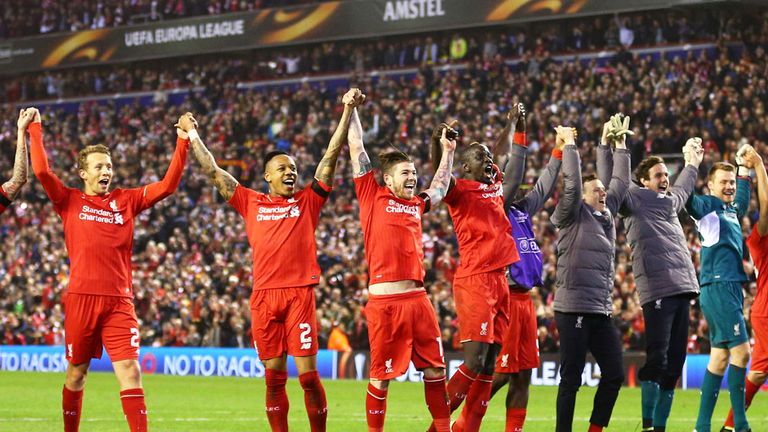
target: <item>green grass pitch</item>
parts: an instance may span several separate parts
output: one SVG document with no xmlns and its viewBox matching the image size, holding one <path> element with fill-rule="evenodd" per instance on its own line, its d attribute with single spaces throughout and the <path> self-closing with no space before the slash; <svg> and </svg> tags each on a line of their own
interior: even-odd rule
<svg viewBox="0 0 768 432">
<path fill-rule="evenodd" d="M 260 379 L 212 377 L 183 377 L 155 375 L 144 377 L 150 420 L 150 429 L 154 431 L 269 431 L 264 411 L 264 382 Z M 60 403 L 63 374 L 50 373 L 0 372 L 0 432 L 48 432 L 62 430 Z M 128 431 L 119 400 L 117 382 L 111 373 L 91 373 L 88 378 L 80 431 L 86 432 Z M 329 404 L 328 431 L 366 431 L 365 414 L 365 382 L 324 380 Z M 428 428 L 429 414 L 425 406 L 422 384 L 391 382 L 388 400 L 386 430 L 394 432 L 423 432 Z M 526 427 L 527 432 L 554 430 L 556 387 L 532 387 Z M 609 429 L 624 432 L 639 431 L 640 389 L 622 388 Z M 698 404 L 698 390 L 677 391 L 667 431 L 693 431 Z M 288 385 L 290 404 L 290 426 L 292 431 L 309 431 L 301 389 L 296 379 L 290 379 Z M 768 431 L 768 391 L 757 395 L 748 415 L 753 431 Z M 504 431 L 503 393 L 492 400 L 481 430 L 487 432 Z M 583 387 L 578 396 L 574 430 L 586 431 L 594 389 Z M 727 390 L 720 395 L 713 423 L 714 430 L 718 430 L 729 406 Z"/>
</svg>

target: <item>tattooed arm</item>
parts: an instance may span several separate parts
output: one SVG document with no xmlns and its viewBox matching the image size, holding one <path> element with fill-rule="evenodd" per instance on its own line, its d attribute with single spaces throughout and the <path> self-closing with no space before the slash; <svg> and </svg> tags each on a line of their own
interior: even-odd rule
<svg viewBox="0 0 768 432">
<path fill-rule="evenodd" d="M 355 95 L 361 92 L 357 89 L 350 89 L 343 97 L 344 110 L 334 133 L 330 140 L 329 145 L 315 172 L 315 178 L 324 184 L 330 186 L 334 177 L 336 165 L 341 148 L 347 137 L 350 123 L 350 118 L 352 114 L 352 110 L 355 106 Z"/>
<path fill-rule="evenodd" d="M 349 127 L 348 138 L 353 175 L 355 178 L 360 177 L 372 170 L 372 165 L 369 157 L 365 150 L 363 142 L 363 131 L 356 108 L 352 108 L 351 118 Z"/>
<path fill-rule="evenodd" d="M 30 110 L 26 111 L 22 109 L 17 123 L 18 131 L 15 158 L 12 177 L 2 185 L 3 192 L 7 195 L 8 199 L 13 200 L 18 193 L 21 187 L 27 182 L 28 172 L 28 165 L 27 146 L 25 141 L 27 128 L 34 118 L 35 110 Z"/>
<path fill-rule="evenodd" d="M 195 157 L 200 164 L 204 172 L 226 201 L 230 201 L 239 182 L 230 174 L 217 165 L 214 157 L 206 147 L 196 131 L 197 123 L 190 113 L 187 113 L 179 120 L 178 127 L 188 133 L 193 153 Z"/>
<path fill-rule="evenodd" d="M 456 147 L 456 141 L 447 139 L 446 136 L 446 129 L 443 129 L 440 141 L 443 150 L 439 166 L 436 171 L 429 188 L 424 192 L 430 197 L 431 207 L 438 205 L 445 196 L 451 183 L 454 154 Z"/>
</svg>

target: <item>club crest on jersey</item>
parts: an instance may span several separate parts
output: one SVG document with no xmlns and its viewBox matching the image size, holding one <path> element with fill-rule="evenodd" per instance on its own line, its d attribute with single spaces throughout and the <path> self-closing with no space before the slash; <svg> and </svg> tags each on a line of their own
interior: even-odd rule
<svg viewBox="0 0 768 432">
<path fill-rule="evenodd" d="M 392 373 L 393 371 L 392 363 L 392 359 L 390 358 L 385 361 L 385 373 Z"/>
<path fill-rule="evenodd" d="M 737 324 L 734 324 L 733 328 L 734 330 L 734 336 L 740 336 L 740 326 L 737 322 Z"/>
<path fill-rule="evenodd" d="M 482 322 L 481 325 L 480 335 L 482 336 L 486 336 L 488 332 L 488 322 Z"/>
<path fill-rule="evenodd" d="M 662 299 L 657 299 L 655 302 L 655 309 L 659 309 L 658 310 L 662 309 Z"/>
<path fill-rule="evenodd" d="M 501 367 L 504 368 L 508 367 L 508 360 L 509 354 L 503 354 L 501 358 Z"/>
<path fill-rule="evenodd" d="M 575 326 L 575 328 L 582 328 L 583 320 L 584 317 L 582 316 L 577 316 L 577 320 Z"/>
</svg>

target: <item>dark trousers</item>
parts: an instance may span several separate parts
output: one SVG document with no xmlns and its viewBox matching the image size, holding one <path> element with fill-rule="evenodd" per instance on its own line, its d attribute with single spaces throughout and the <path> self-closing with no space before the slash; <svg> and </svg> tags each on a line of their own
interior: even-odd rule
<svg viewBox="0 0 768 432">
<path fill-rule="evenodd" d="M 620 388 L 624 380 L 624 374 L 622 356 L 622 347 L 618 331 L 609 316 L 597 314 L 584 314 L 555 312 L 555 317 L 560 337 L 560 380 L 557 399 L 557 432 L 571 432 L 574 414 L 576 395 L 582 383 L 582 375 L 586 360 L 587 351 L 591 352 L 601 370 L 601 378 L 594 400 L 590 423 L 604 427 L 608 425 Z"/>
<path fill-rule="evenodd" d="M 646 363 L 638 372 L 639 379 L 643 381 L 652 381 L 658 383 L 661 389 L 666 390 L 674 389 L 681 374 L 686 358 L 689 318 L 690 295 L 680 295 L 664 298 L 642 305 L 646 328 Z"/>
</svg>

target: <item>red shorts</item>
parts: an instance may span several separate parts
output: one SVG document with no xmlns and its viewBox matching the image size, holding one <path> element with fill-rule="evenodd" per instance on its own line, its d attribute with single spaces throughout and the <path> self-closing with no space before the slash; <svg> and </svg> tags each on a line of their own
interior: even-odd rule
<svg viewBox="0 0 768 432">
<path fill-rule="evenodd" d="M 88 362 L 93 358 L 100 358 L 105 347 L 112 362 L 127 360 L 137 360 L 139 355 L 139 345 L 140 341 L 139 328 L 132 299 L 125 297 L 93 295 L 68 293 L 64 299 L 65 321 L 64 325 L 65 331 L 66 357 L 69 362 L 75 365 Z"/>
<path fill-rule="evenodd" d="M 509 290 L 505 270 L 496 271 L 478 274 L 460 278 L 455 278 L 453 291 L 458 320 L 460 341 L 464 343 L 469 341 L 501 344 L 506 330 L 509 324 Z"/>
<path fill-rule="evenodd" d="M 261 360 L 265 360 L 280 357 L 286 352 L 295 357 L 300 357 L 316 355 L 318 350 L 317 335 L 317 323 L 314 286 L 305 287 L 254 290 L 251 297 L 251 320 L 252 338 Z"/>
<path fill-rule="evenodd" d="M 381 380 L 388 380 L 400 376 L 406 372 L 411 360 L 418 371 L 427 368 L 445 368 L 441 335 L 434 309 L 427 296 L 425 291 L 415 291 L 402 294 L 384 295 L 370 295 L 365 310 L 368 323 L 371 361 L 370 378 Z"/>
<path fill-rule="evenodd" d="M 765 373 L 768 372 L 768 317 L 754 316 L 751 316 L 751 324 L 755 341 L 753 348 L 750 370 L 751 372 L 752 370 Z"/>
<path fill-rule="evenodd" d="M 537 319 L 532 300 L 529 293 L 516 292 L 512 291 L 510 295 L 510 305 L 509 312 L 510 316 L 516 317 L 515 322 L 508 327 L 500 352 L 497 357 L 495 372 L 509 374 L 531 369 L 538 368 L 540 363 L 538 346 L 537 329 Z"/>
</svg>

